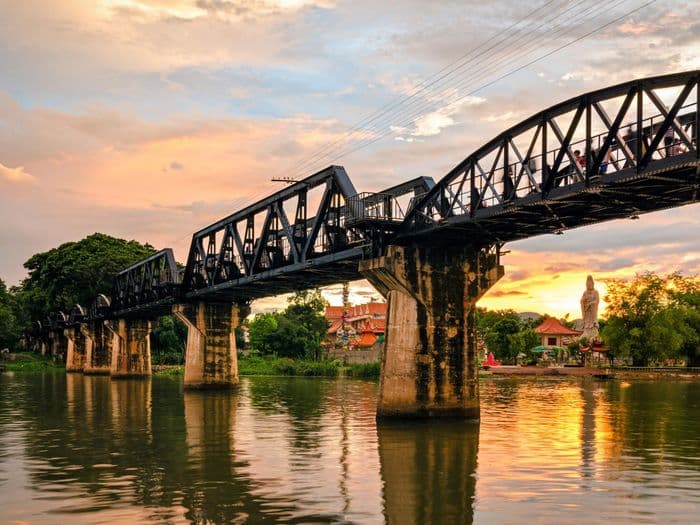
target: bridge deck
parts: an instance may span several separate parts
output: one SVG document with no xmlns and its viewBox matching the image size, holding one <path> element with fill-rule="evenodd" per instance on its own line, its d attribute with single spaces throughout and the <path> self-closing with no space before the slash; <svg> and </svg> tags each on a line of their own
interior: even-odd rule
<svg viewBox="0 0 700 525">
<path fill-rule="evenodd" d="M 467 214 L 450 216 L 426 231 L 404 238 L 403 242 L 418 242 L 438 245 L 447 242 L 467 242 L 471 239 L 493 243 L 506 243 L 548 233 L 558 233 L 566 230 L 615 219 L 630 218 L 642 214 L 698 202 L 700 160 L 696 158 L 695 152 L 689 152 L 679 156 L 659 160 L 642 173 L 637 173 L 633 167 L 612 174 L 595 177 L 589 186 L 582 182 L 573 183 L 564 188 L 556 188 L 546 196 L 541 193 L 533 193 L 505 204 L 480 208 L 471 216 Z"/>
</svg>

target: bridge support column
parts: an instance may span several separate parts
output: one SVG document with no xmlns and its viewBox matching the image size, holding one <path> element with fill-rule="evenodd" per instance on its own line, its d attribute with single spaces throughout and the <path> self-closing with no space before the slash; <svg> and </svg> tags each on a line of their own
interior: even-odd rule
<svg viewBox="0 0 700 525">
<path fill-rule="evenodd" d="M 52 329 L 48 335 L 48 349 L 49 355 L 53 358 L 54 362 L 58 361 L 65 364 L 67 349 L 67 339 L 62 330 Z"/>
<path fill-rule="evenodd" d="M 66 372 L 82 372 L 84 368 L 86 348 L 86 341 L 80 329 L 80 326 L 72 326 L 63 330 L 67 341 L 66 364 Z"/>
<path fill-rule="evenodd" d="M 499 263 L 497 252 L 487 248 L 459 247 L 440 248 L 410 245 L 406 246 L 389 246 L 387 256 L 360 262 L 360 271 L 388 300 L 387 330 L 382 365 L 377 417 L 408 417 L 412 418 L 439 417 L 479 418 L 479 404 L 477 354 L 474 324 L 475 303 L 503 274 L 503 268 Z"/>
<path fill-rule="evenodd" d="M 196 389 L 231 388 L 238 384 L 237 352 L 234 331 L 248 311 L 248 307 L 228 303 L 224 304 L 199 302 L 191 305 L 175 305 L 173 312 L 188 328 L 186 351 L 184 388 Z"/>
<path fill-rule="evenodd" d="M 118 319 L 104 325 L 112 334 L 112 351 L 110 373 L 112 378 L 146 377 L 151 375 L 151 365 L 150 334 L 152 330 L 152 321 L 144 319 Z"/>
<path fill-rule="evenodd" d="M 85 359 L 83 371 L 86 375 L 110 374 L 111 353 L 113 338 L 112 334 L 105 328 L 104 321 L 97 321 L 88 325 L 80 325 L 80 329 L 85 341 Z"/>
</svg>

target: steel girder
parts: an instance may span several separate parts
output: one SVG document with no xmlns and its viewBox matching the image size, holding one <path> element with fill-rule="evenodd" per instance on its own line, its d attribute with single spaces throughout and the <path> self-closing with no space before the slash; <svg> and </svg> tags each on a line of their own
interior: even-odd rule
<svg viewBox="0 0 700 525">
<path fill-rule="evenodd" d="M 347 200 L 357 192 L 341 166 L 331 166 L 197 232 L 193 236 L 182 283 L 183 298 L 192 299 L 203 297 L 245 301 L 257 297 L 286 292 L 306 287 L 322 285 L 356 274 L 356 261 L 367 252 L 368 243 L 362 232 L 348 224 Z M 318 187 L 315 197 L 320 197 L 318 203 L 310 202 L 310 194 Z"/>
<path fill-rule="evenodd" d="M 145 305 L 151 305 L 155 307 L 171 304 L 176 297 L 180 274 L 171 248 L 166 248 L 118 273 L 115 277 L 109 307 L 114 316 L 125 315 L 135 309 L 141 311 Z M 105 308 L 104 301 L 98 297 L 94 306 L 95 314 L 101 309 Z"/>
<path fill-rule="evenodd" d="M 508 129 L 466 158 L 437 183 L 408 213 L 393 242 L 404 243 L 420 237 L 425 242 L 461 241 L 482 244 L 500 243 L 616 218 L 620 218 L 697 201 L 698 144 L 700 129 L 698 114 L 700 71 L 692 71 L 628 82 L 579 96 L 551 107 Z"/>
</svg>

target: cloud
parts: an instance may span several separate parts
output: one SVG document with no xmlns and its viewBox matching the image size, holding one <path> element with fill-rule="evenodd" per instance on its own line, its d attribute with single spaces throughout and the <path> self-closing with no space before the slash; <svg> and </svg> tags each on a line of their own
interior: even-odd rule
<svg viewBox="0 0 700 525">
<path fill-rule="evenodd" d="M 29 173 L 25 171 L 25 169 L 22 165 L 15 168 L 10 168 L 0 163 L 0 179 L 10 183 L 26 183 L 35 181 L 35 177 Z"/>
<path fill-rule="evenodd" d="M 628 19 L 622 23 L 617 26 L 618 31 L 624 34 L 629 34 L 637 36 L 654 32 L 656 29 L 655 25 L 648 21 L 636 21 L 633 19 Z"/>
<path fill-rule="evenodd" d="M 410 137 L 400 137 L 400 139 L 406 140 L 411 137 L 430 137 L 440 134 L 446 128 L 455 125 L 457 122 L 455 115 L 465 108 L 472 106 L 476 106 L 484 103 L 486 99 L 481 97 L 467 96 L 432 111 L 427 112 L 415 118 L 410 125 L 405 127 L 399 126 L 391 126 L 391 131 L 405 135 L 409 135 Z"/>
<path fill-rule="evenodd" d="M 523 296 L 527 296 L 528 293 L 516 290 L 512 290 L 508 291 L 504 290 L 496 290 L 490 293 L 490 297 L 496 298 L 497 297 L 504 297 Z"/>
</svg>

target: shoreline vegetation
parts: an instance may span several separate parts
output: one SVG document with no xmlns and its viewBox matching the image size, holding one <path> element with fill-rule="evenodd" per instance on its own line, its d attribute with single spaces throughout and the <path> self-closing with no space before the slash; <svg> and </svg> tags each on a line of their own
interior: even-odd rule
<svg viewBox="0 0 700 525">
<path fill-rule="evenodd" d="M 268 356 L 264 357 L 238 357 L 239 376 L 278 376 L 301 377 L 322 377 L 326 378 L 345 377 L 364 379 L 379 379 L 380 363 L 376 362 L 357 364 L 344 364 L 339 360 L 324 360 L 320 361 L 300 359 L 294 359 Z M 184 365 L 177 366 L 154 366 L 154 375 L 175 377 L 184 375 Z"/>
<path fill-rule="evenodd" d="M 268 356 L 253 356 L 238 358 L 239 376 L 246 376 L 348 378 L 378 380 L 380 375 L 380 363 L 344 364 L 339 360 L 325 360 L 319 361 Z M 479 378 L 508 377 L 521 377 L 544 376 L 549 378 L 558 377 L 596 377 L 604 375 L 608 378 L 645 379 L 678 378 L 700 380 L 700 369 L 683 367 L 636 367 L 622 368 L 618 367 L 586 368 L 581 367 L 561 368 L 526 366 L 504 366 L 483 369 L 479 371 Z M 12 354 L 10 359 L 0 361 L 0 369 L 23 373 L 50 372 L 65 372 L 65 367 L 61 364 L 56 363 L 49 357 L 26 352 Z M 153 365 L 153 375 L 157 377 L 181 378 L 184 374 L 184 365 Z"/>
<path fill-rule="evenodd" d="M 0 361 L 0 366 L 9 371 L 24 372 L 66 371 L 62 363 L 60 364 L 55 363 L 51 357 L 43 356 L 28 352 L 12 353 L 10 359 Z"/>
</svg>

